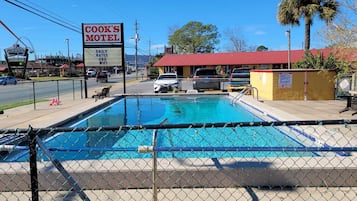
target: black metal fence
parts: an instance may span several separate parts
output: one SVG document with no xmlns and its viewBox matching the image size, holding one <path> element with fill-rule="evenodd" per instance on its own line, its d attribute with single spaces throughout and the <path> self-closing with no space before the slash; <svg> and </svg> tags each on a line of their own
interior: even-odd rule
<svg viewBox="0 0 357 201">
<path fill-rule="evenodd" d="M 128 125 L 117 127 L 70 127 L 14 129 L 0 130 L 1 153 L 0 174 L 0 199 L 5 200 L 174 200 L 350 200 L 357 199 L 357 164 L 356 160 L 357 142 L 356 138 L 357 120 L 330 120 L 322 121 L 246 122 L 190 124 Z"/>
<path fill-rule="evenodd" d="M 10 86 L 2 87 L 0 91 L 6 98 L 5 100 L 0 99 L 0 105 L 4 105 L 12 103 L 16 100 L 18 102 L 32 102 L 35 110 L 37 103 L 44 101 L 50 102 L 53 104 L 58 104 L 64 96 L 71 96 L 72 100 L 79 99 L 84 99 L 84 84 L 82 79 L 72 79 L 70 80 L 52 80 L 54 81 L 25 82 Z M 6 100 L 11 100 L 11 102 L 6 102 Z"/>
</svg>

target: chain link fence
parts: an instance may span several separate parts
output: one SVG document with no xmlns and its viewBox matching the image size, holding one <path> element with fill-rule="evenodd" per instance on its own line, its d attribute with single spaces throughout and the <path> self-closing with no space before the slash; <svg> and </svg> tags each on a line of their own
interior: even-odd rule
<svg viewBox="0 0 357 201">
<path fill-rule="evenodd" d="M 236 122 L 232 123 L 177 124 L 140 125 L 113 127 L 73 127 L 13 129 L 1 130 L 0 147 L 1 154 L 0 171 L 0 200 L 195 200 L 353 200 L 357 199 L 357 165 L 356 161 L 357 141 L 357 120 L 329 120 L 323 121 Z"/>
</svg>

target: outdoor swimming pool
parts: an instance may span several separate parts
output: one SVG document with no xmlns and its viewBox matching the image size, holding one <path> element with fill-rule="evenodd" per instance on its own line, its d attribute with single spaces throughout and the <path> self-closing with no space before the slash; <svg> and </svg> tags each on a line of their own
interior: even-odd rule
<svg viewBox="0 0 357 201">
<path fill-rule="evenodd" d="M 132 96 L 124 98 L 84 118 L 80 121 L 66 125 L 74 128 L 79 127 L 91 127 L 133 125 L 153 125 L 164 121 L 164 124 L 215 123 L 246 122 L 263 121 L 260 117 L 254 115 L 242 106 L 231 103 L 231 99 L 226 95 L 206 95 L 196 96 Z M 51 152 L 58 160 L 108 159 L 127 158 L 152 158 L 152 153 L 140 153 L 132 151 L 125 151 L 125 149 L 132 150 L 140 146 L 151 146 L 153 130 L 147 129 L 131 130 L 72 132 L 58 133 L 44 140 L 47 147 L 56 147 Z M 268 127 L 238 127 L 231 128 L 227 127 L 215 128 L 208 127 L 200 128 L 182 128 L 158 129 L 156 146 L 161 147 L 304 147 L 304 145 L 292 135 L 272 126 Z M 229 151 L 221 152 L 211 151 L 193 152 L 188 151 L 184 152 L 159 152 L 157 157 L 166 158 L 203 158 L 248 157 L 283 157 L 306 156 L 316 156 L 316 153 L 306 152 L 237 152 Z M 20 153 L 8 159 L 14 161 L 27 161 L 28 153 Z M 40 158 L 47 159 L 40 151 Z"/>
</svg>

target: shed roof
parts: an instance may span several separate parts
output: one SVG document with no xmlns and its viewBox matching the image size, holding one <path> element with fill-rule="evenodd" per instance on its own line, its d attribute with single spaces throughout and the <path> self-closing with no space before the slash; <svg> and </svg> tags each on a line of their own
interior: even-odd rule
<svg viewBox="0 0 357 201">
<path fill-rule="evenodd" d="M 287 63 L 288 57 L 288 50 L 282 51 L 273 51 L 251 52 L 239 52 L 217 53 L 191 54 L 168 54 L 164 55 L 161 59 L 154 64 L 155 67 L 164 66 L 199 66 L 232 65 L 247 65 L 274 64 L 280 64 Z M 304 57 L 304 50 L 291 50 L 291 63 L 296 62 Z M 323 55 L 327 56 L 331 51 L 330 49 L 315 49 L 310 51 L 313 55 L 320 51 Z"/>
</svg>

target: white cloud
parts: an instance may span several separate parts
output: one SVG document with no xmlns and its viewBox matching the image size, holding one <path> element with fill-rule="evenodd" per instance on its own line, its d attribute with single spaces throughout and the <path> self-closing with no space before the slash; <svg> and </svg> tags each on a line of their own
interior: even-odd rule
<svg viewBox="0 0 357 201">
<path fill-rule="evenodd" d="M 164 52 L 164 48 L 169 46 L 166 44 L 153 44 L 155 45 L 151 45 L 151 51 L 153 52 L 160 53 Z"/>
</svg>

